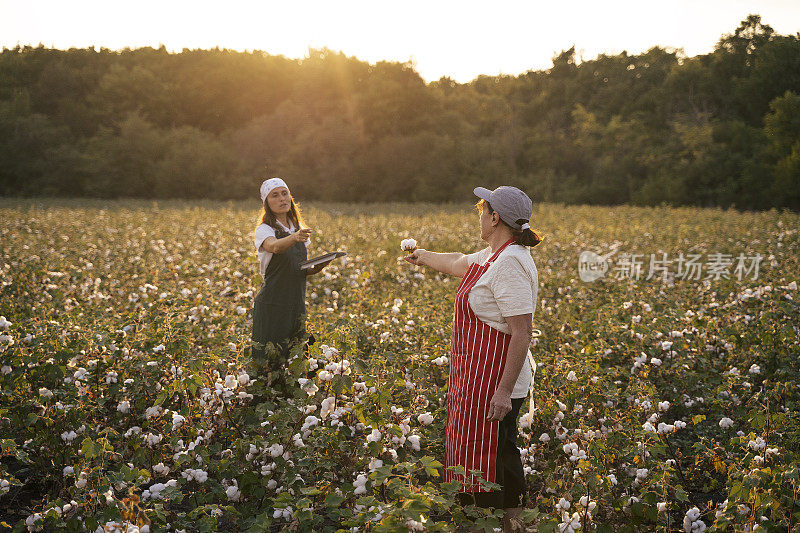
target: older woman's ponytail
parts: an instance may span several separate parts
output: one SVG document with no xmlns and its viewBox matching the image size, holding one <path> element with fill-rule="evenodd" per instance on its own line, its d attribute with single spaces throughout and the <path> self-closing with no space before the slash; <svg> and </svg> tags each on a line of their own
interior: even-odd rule
<svg viewBox="0 0 800 533">
<path fill-rule="evenodd" d="M 500 218 L 500 222 L 510 229 L 515 243 L 516 244 L 529 247 L 535 247 L 543 240 L 539 233 L 529 228 L 523 230 L 519 230 L 512 227 Z M 491 205 L 488 201 L 482 199 L 475 204 L 476 209 L 482 214 L 483 209 L 488 209 L 489 213 L 493 213 L 494 211 Z M 528 220 L 519 219 L 515 222 L 520 226 L 529 222 Z"/>
<path fill-rule="evenodd" d="M 539 233 L 529 228 L 522 230 L 511 228 L 515 244 L 530 247 L 534 247 L 543 241 Z M 528 223 L 528 220 L 520 219 L 515 222 L 520 225 Z"/>
</svg>

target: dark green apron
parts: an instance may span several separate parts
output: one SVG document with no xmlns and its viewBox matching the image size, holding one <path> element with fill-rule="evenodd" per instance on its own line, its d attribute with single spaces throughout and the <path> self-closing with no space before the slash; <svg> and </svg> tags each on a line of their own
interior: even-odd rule
<svg viewBox="0 0 800 533">
<path fill-rule="evenodd" d="M 292 341 L 303 337 L 305 333 L 305 309 L 306 271 L 300 269 L 299 264 L 307 259 L 307 250 L 304 243 L 298 242 L 283 253 L 273 254 L 264 275 L 264 282 L 254 302 L 252 339 L 254 343 L 252 354 L 255 363 L 266 371 L 268 385 L 276 378 L 285 374 L 285 364 L 289 355 L 289 347 Z M 272 342 L 274 349 L 267 344 Z"/>
</svg>

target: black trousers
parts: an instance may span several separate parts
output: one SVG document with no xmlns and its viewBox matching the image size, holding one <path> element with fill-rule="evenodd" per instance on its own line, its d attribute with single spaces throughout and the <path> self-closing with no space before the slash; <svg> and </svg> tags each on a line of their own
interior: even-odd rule
<svg viewBox="0 0 800 533">
<path fill-rule="evenodd" d="M 459 493 L 458 497 L 461 505 L 468 505 L 473 504 L 480 507 L 513 508 L 522 506 L 525 500 L 526 488 L 523 468 L 517 442 L 518 433 L 517 428 L 517 419 L 519 411 L 525 399 L 512 399 L 512 408 L 499 425 L 495 482 L 501 486 L 499 490 L 492 492 Z"/>
</svg>

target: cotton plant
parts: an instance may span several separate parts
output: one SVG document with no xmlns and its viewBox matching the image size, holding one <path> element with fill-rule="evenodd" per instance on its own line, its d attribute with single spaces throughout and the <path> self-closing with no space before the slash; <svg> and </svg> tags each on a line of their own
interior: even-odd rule
<svg viewBox="0 0 800 533">
<path fill-rule="evenodd" d="M 248 359 L 252 301 L 261 282 L 241 230 L 253 222 L 237 209 L 176 210 L 159 205 L 159 216 L 144 208 L 100 211 L 81 208 L 5 212 L 8 229 L 26 239 L 0 239 L 0 278 L 8 300 L 0 344 L 0 407 L 11 422 L 2 426 L 13 437 L 3 443 L 37 480 L 56 475 L 61 493 L 45 491 L 34 507 L 19 513 L 19 528 L 46 531 L 83 528 L 78 518 L 112 530 L 168 529 L 157 509 L 163 509 L 173 530 L 248 529 L 256 519 L 274 529 L 322 530 L 326 520 L 352 532 L 379 528 L 440 530 L 454 527 L 455 517 L 499 527 L 495 517 L 463 514 L 442 482 L 443 433 L 446 419 L 449 323 L 458 280 L 397 262 L 397 241 L 423 233 L 432 250 L 459 250 L 464 242 L 454 238 L 475 222 L 462 213 L 382 214 L 384 221 L 308 209 L 313 226 L 325 228 L 318 242 L 322 248 L 347 250 L 351 261 L 332 264 L 308 282 L 308 323 L 319 342 L 292 352 L 288 380 L 291 402 L 271 402 L 266 382 Z M 780 248 L 765 243 L 790 230 L 791 214 L 777 214 L 769 225 L 751 218 L 746 230 L 774 254 L 770 278 L 741 287 L 734 279 L 717 283 L 604 280 L 606 305 L 593 305 L 592 286 L 563 270 L 581 251 L 597 244 L 599 235 L 617 235 L 645 253 L 665 244 L 657 228 L 673 226 L 668 214 L 634 213 L 637 228 L 648 225 L 649 237 L 614 219 L 603 229 L 568 209 L 564 225 L 582 218 L 580 234 L 552 234 L 551 245 L 533 251 L 542 282 L 534 321 L 545 334 L 530 348 L 540 365 L 534 389 L 535 411 L 521 410 L 518 441 L 527 482 L 540 488 L 538 516 L 527 524 L 542 529 L 632 526 L 645 531 L 679 527 L 698 490 L 719 493 L 729 502 L 691 519 L 721 530 L 786 530 L 787 524 L 751 502 L 792 498 L 776 479 L 793 469 L 793 451 L 783 443 L 796 392 L 774 388 L 795 365 L 797 290 L 791 288 L 800 252 L 788 233 Z M 692 243 L 705 251 L 737 242 L 742 220 L 721 222 L 703 210 L 691 212 L 699 224 Z M 12 476 L 3 457 L 0 470 L 0 499 L 9 503 L 30 487 Z M 131 490 L 143 514 L 126 523 L 118 516 Z M 773 326 L 774 343 L 763 343 L 763 323 Z M 752 412 L 764 413 L 762 426 L 750 425 Z M 386 227 L 397 233 L 396 241 L 383 242 Z M 755 392 L 774 398 L 767 409 Z M 712 490 L 707 485 L 717 476 L 726 478 Z M 774 478 L 756 482 L 768 467 Z M 377 429 L 381 439 L 367 441 Z M 562 499 L 571 507 L 556 510 Z"/>
</svg>

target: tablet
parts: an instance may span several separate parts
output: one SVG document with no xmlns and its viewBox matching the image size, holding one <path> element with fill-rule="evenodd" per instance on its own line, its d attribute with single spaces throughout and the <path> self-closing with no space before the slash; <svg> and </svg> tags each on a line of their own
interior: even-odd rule
<svg viewBox="0 0 800 533">
<path fill-rule="evenodd" d="M 335 259 L 346 255 L 346 253 L 341 251 L 335 251 L 337 252 L 332 252 L 316 257 L 307 260 L 300 263 L 300 269 L 307 269 L 311 268 L 320 264 L 329 262 Z"/>
</svg>

